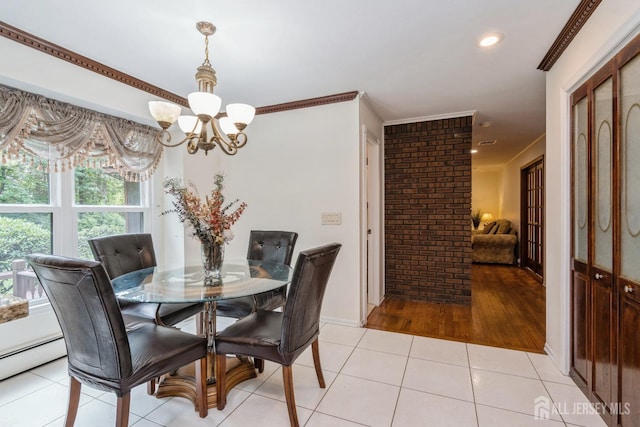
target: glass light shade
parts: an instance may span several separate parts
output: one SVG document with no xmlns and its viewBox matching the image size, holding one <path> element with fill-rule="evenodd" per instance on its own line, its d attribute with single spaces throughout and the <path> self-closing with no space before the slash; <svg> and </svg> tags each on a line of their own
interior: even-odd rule
<svg viewBox="0 0 640 427">
<path fill-rule="evenodd" d="M 195 115 L 199 115 L 203 114 L 212 117 L 216 116 L 220 110 L 221 104 L 221 98 L 214 94 L 205 92 L 194 92 L 188 95 L 188 102 L 191 109 Z"/>
<path fill-rule="evenodd" d="M 148 104 L 150 113 L 154 119 L 158 122 L 162 122 L 173 123 L 177 120 L 181 112 L 181 107 L 177 105 L 168 102 L 160 101 L 150 101 Z"/>
<path fill-rule="evenodd" d="M 229 135 L 234 134 L 234 135 L 238 133 L 238 130 L 235 125 L 233 121 L 227 116 L 228 117 L 223 117 L 219 119 L 219 124 L 221 129 L 225 134 Z"/>
<path fill-rule="evenodd" d="M 226 106 L 226 111 L 228 116 L 233 123 L 242 123 L 246 125 L 251 123 L 255 115 L 255 108 L 251 106 L 246 104 L 237 103 L 233 103 Z"/>
<path fill-rule="evenodd" d="M 192 133 L 199 134 L 201 130 L 202 124 L 196 116 L 180 116 L 178 119 L 178 125 L 182 131 L 186 134 L 190 134 Z M 195 131 L 193 130 L 195 126 Z"/>
</svg>

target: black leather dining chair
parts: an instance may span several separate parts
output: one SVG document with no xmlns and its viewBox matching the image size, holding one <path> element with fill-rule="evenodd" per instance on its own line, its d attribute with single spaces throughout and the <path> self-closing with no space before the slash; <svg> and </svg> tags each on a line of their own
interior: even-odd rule
<svg viewBox="0 0 640 427">
<path fill-rule="evenodd" d="M 156 258 L 151 234 L 145 233 L 133 233 L 129 234 L 110 235 L 87 240 L 95 259 L 103 264 L 108 275 L 112 279 L 133 271 L 156 266 Z M 194 315 L 201 313 L 204 305 L 199 303 L 179 304 L 166 304 L 136 303 L 120 301 L 120 306 L 126 322 L 145 320 L 154 320 L 158 324 L 172 326 Z"/>
<path fill-rule="evenodd" d="M 49 255 L 31 254 L 27 259 L 47 295 L 61 327 L 67 351 L 70 380 L 69 400 L 65 422 L 66 427 L 73 426 L 77 413 L 82 383 L 98 390 L 115 392 L 117 396 L 116 427 L 126 427 L 128 423 L 131 388 L 196 361 L 196 404 L 200 417 L 206 417 L 208 412 L 206 380 L 207 339 L 169 327 L 158 325 L 152 322 L 139 322 L 130 329 L 126 328 L 109 278 L 101 262 L 74 259 Z"/>
<path fill-rule="evenodd" d="M 251 230 L 250 235 L 247 254 L 247 259 L 260 261 L 273 262 L 290 265 L 298 235 L 296 232 L 268 230 Z M 286 300 L 287 286 L 285 285 L 277 289 L 252 296 L 219 301 L 216 308 L 217 315 L 225 317 L 240 318 L 244 317 L 258 309 L 273 310 L 284 305 Z"/>
<path fill-rule="evenodd" d="M 298 426 L 298 422 L 294 394 L 292 371 L 292 364 L 303 351 L 311 345 L 315 369 L 320 387 L 324 388 L 325 384 L 321 368 L 318 343 L 320 314 L 323 299 L 330 274 L 341 245 L 335 243 L 300 252 L 294 271 L 284 311 L 258 310 L 232 324 L 217 334 L 215 339 L 216 357 L 216 368 L 217 408 L 222 411 L 226 404 L 226 354 L 249 356 L 271 361 L 282 365 L 285 394 L 291 426 Z"/>
</svg>

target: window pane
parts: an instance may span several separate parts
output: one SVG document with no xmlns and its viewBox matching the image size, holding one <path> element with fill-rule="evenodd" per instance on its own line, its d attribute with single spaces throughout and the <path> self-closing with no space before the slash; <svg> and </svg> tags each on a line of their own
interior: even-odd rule
<svg viewBox="0 0 640 427">
<path fill-rule="evenodd" d="M 75 171 L 75 201 L 77 205 L 136 206 L 140 206 L 140 183 L 125 181 L 115 170 L 107 168 L 103 169 L 95 169 L 78 167 Z"/>
<path fill-rule="evenodd" d="M 78 257 L 86 259 L 92 259 L 94 258 L 88 244 L 88 239 L 107 235 L 129 233 L 136 233 L 143 232 L 143 212 L 137 212 L 120 213 L 116 212 L 85 212 L 78 214 Z"/>
<path fill-rule="evenodd" d="M 44 296 L 41 288 L 37 286 L 34 274 L 26 270 L 25 255 L 38 252 L 48 254 L 52 253 L 52 213 L 0 213 L 0 295 L 13 295 L 29 299 L 36 299 Z"/>
<path fill-rule="evenodd" d="M 49 189 L 49 174 L 43 170 L 42 165 L 32 164 L 28 163 L 24 164 L 15 160 L 11 160 L 4 164 L 0 165 L 0 204 L 50 204 Z"/>
</svg>

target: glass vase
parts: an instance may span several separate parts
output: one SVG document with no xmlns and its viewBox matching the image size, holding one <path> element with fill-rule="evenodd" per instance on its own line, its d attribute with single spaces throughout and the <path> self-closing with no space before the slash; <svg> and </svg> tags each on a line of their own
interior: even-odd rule
<svg viewBox="0 0 640 427">
<path fill-rule="evenodd" d="M 221 270 L 224 258 L 224 243 L 216 243 L 202 242 L 201 249 L 202 260 L 204 269 L 205 279 L 206 282 L 221 282 Z"/>
</svg>

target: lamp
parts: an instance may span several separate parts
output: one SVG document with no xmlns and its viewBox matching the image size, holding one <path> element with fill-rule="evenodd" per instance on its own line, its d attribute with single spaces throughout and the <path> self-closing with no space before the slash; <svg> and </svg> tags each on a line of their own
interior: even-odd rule
<svg viewBox="0 0 640 427">
<path fill-rule="evenodd" d="M 149 101 L 149 107 L 150 113 L 162 129 L 157 134 L 155 138 L 157 142 L 167 147 L 175 147 L 187 142 L 187 150 L 189 154 L 195 154 L 200 149 L 204 150 L 206 154 L 217 146 L 227 155 L 233 155 L 247 143 L 247 135 L 243 132 L 255 117 L 255 108 L 249 105 L 236 103 L 226 105 L 226 116 L 216 119 L 221 107 L 221 98 L 213 93 L 215 87 L 217 83 L 216 73 L 209 62 L 208 37 L 216 32 L 216 28 L 212 23 L 200 21 L 196 25 L 197 30 L 205 36 L 205 59 L 203 63 L 197 70 L 195 77 L 198 84 L 198 92 L 194 92 L 188 95 L 188 104 L 195 115 L 180 116 L 181 107 L 172 103 L 161 101 Z M 181 142 L 171 144 L 171 134 L 166 130 L 176 122 L 186 136 Z M 212 128 L 212 137 L 208 136 L 208 127 Z"/>
<path fill-rule="evenodd" d="M 485 225 L 494 220 L 493 216 L 491 213 L 485 212 L 487 213 L 482 214 L 481 220 L 484 224 Z"/>
</svg>

